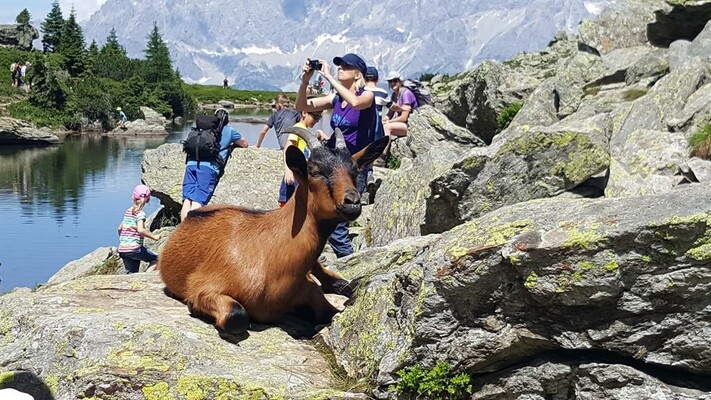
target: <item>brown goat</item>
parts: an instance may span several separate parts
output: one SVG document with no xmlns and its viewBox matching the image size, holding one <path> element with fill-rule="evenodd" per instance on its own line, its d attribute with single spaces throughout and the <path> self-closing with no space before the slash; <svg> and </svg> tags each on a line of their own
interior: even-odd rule
<svg viewBox="0 0 711 400">
<path fill-rule="evenodd" d="M 265 212 L 224 205 L 204 207 L 190 212 L 168 240 L 159 259 L 159 271 L 169 294 L 186 302 L 192 314 L 212 316 L 218 329 L 240 334 L 247 329 L 250 319 L 260 322 L 273 323 L 286 313 L 298 308 L 310 310 L 314 323 L 329 323 L 337 311 L 325 298 L 324 292 L 350 294 L 349 283 L 322 266 L 318 260 L 327 240 L 339 222 L 355 220 L 361 213 L 360 195 L 355 186 L 356 175 L 359 169 L 373 162 L 389 143 L 387 137 L 373 143 L 351 157 L 341 133 L 337 128 L 335 149 L 326 148 L 306 130 L 291 127 L 290 133 L 295 133 L 307 141 L 312 153 L 308 162 L 301 151 L 290 145 L 285 152 L 286 165 L 293 171 L 298 183 L 295 193 L 283 208 Z M 321 282 L 321 287 L 311 278 L 312 273 Z"/>
</svg>

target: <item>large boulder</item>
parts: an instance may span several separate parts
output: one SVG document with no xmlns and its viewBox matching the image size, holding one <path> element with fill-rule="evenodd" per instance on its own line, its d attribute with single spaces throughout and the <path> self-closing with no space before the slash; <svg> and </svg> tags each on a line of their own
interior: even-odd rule
<svg viewBox="0 0 711 400">
<path fill-rule="evenodd" d="M 607 197 L 615 197 L 656 194 L 672 190 L 680 181 L 679 176 L 674 176 L 678 173 L 679 166 L 689 159 L 687 141 L 683 133 L 641 129 L 627 136 L 627 140 L 621 147 L 615 146 L 611 147 L 611 157 L 610 174 L 605 193 Z"/>
<path fill-rule="evenodd" d="M 336 317 L 326 337 L 339 363 L 352 378 L 373 379 L 383 390 L 398 380 L 397 371 L 416 364 L 428 368 L 441 361 L 482 379 L 488 373 L 512 374 L 549 356 L 578 363 L 582 387 L 598 383 L 597 392 L 580 398 L 625 398 L 625 392 L 603 392 L 617 375 L 606 376 L 604 365 L 590 382 L 591 368 L 581 364 L 600 363 L 641 378 L 618 383 L 640 394 L 652 392 L 655 385 L 682 398 L 697 398 L 688 389 L 694 381 L 709 394 L 708 376 L 711 372 L 711 323 L 708 318 L 711 284 L 711 186 L 697 184 L 656 196 L 590 200 L 544 199 L 504 207 L 439 235 L 402 239 L 386 247 L 370 249 L 338 262 L 341 273 L 359 283 L 351 305 Z M 527 388 L 535 392 L 547 387 L 549 373 L 529 374 Z M 550 398 L 571 398 L 571 380 Z M 490 395 L 495 388 L 481 388 Z"/>
<path fill-rule="evenodd" d="M 0 388 L 10 386 L 28 392 L 37 390 L 38 382 L 43 382 L 56 400 L 71 400 L 79 398 L 110 398 L 119 400 L 148 399 L 225 399 L 240 398 L 335 399 L 354 398 L 339 390 L 327 361 L 313 343 L 292 339 L 281 327 L 253 325 L 247 337 L 224 340 L 212 325 L 190 316 L 186 306 L 164 294 L 164 286 L 157 275 L 141 273 L 128 276 L 94 276 L 43 287 L 35 291 L 19 290 L 0 296 Z M 25 371 L 32 371 L 38 376 L 23 386 Z"/>
<path fill-rule="evenodd" d="M 53 133 L 49 128 L 39 128 L 28 122 L 7 117 L 0 117 L 0 145 L 44 146 L 49 145 L 59 144 L 61 141 L 58 136 Z"/>
<path fill-rule="evenodd" d="M 149 107 L 141 106 L 140 110 L 144 117 L 143 119 L 149 124 L 154 125 L 162 125 L 164 126 L 170 124 L 170 121 L 160 114 Z"/>
<path fill-rule="evenodd" d="M 0 47 L 5 47 L 16 48 L 27 51 L 31 50 L 33 41 L 39 37 L 39 32 L 33 27 L 27 24 L 2 24 L 0 27 Z"/>
<path fill-rule="evenodd" d="M 265 210 L 275 209 L 278 205 L 277 200 L 284 169 L 282 153 L 277 150 L 248 148 L 234 150 L 227 164 L 225 172 L 217 187 L 211 203 L 223 203 Z M 173 143 L 163 145 L 153 150 L 145 150 L 142 166 L 143 173 L 142 179 L 152 190 L 169 212 L 174 214 L 178 212 L 182 204 L 182 184 L 185 167 L 185 155 L 180 144 Z"/>
<path fill-rule="evenodd" d="M 428 106 L 423 106 L 413 113 L 408 120 L 408 135 L 405 140 L 399 139 L 392 142 L 391 153 L 399 158 L 415 158 L 434 149 L 456 152 L 463 152 L 475 147 L 485 146 L 484 141 L 468 130 L 456 125 L 434 107 Z"/>
<path fill-rule="evenodd" d="M 107 135 L 112 136 L 137 136 L 141 137 L 160 136 L 167 136 L 169 133 L 165 126 L 171 122 L 164 117 L 150 108 L 146 107 L 139 107 L 144 116 L 144 118 L 126 122 L 125 127 L 118 126 L 111 131 L 107 132 Z"/>
<path fill-rule="evenodd" d="M 504 131 L 490 147 L 476 148 L 465 154 L 431 151 L 426 159 L 416 159 L 411 168 L 403 169 L 392 175 L 379 189 L 374 208 L 371 228 L 374 245 L 385 245 L 395 239 L 409 236 L 443 232 L 457 225 L 503 206 L 538 198 L 552 197 L 574 188 L 609 167 L 608 144 L 612 120 L 603 114 L 580 120 L 564 120 L 549 127 L 535 127 L 525 126 Z"/>
<path fill-rule="evenodd" d="M 601 54 L 607 53 L 616 49 L 633 47 L 649 44 L 648 31 L 647 26 L 655 20 L 655 12 L 671 11 L 672 7 L 663 0 L 625 0 L 612 5 L 596 18 L 592 20 L 585 20 L 581 22 L 578 28 L 581 43 L 596 50 Z"/>
<path fill-rule="evenodd" d="M 478 400 L 506 400 L 514 398 L 549 399 L 564 399 L 569 398 L 589 400 L 602 399 L 637 400 L 660 399 L 693 400 L 708 398 L 707 392 L 676 386 L 670 382 L 684 381 L 684 378 L 672 373 L 666 372 L 664 376 L 654 377 L 632 366 L 602 362 L 588 362 L 582 356 L 580 361 L 561 360 L 554 356 L 551 361 L 538 361 L 531 365 L 512 368 L 512 370 L 486 376 L 474 383 L 474 390 Z M 701 380 L 697 379 L 686 383 L 695 386 Z"/>
<path fill-rule="evenodd" d="M 453 122 L 470 130 L 489 144 L 498 131 L 496 121 L 498 114 L 508 105 L 524 100 L 546 79 L 555 75 L 560 63 L 564 62 L 572 54 L 577 53 L 577 44 L 575 40 L 561 34 L 547 48 L 537 53 L 523 53 L 503 63 L 488 61 L 483 62 L 475 69 L 453 77 L 434 94 L 438 95 L 436 106 Z"/>
<path fill-rule="evenodd" d="M 511 122 L 510 127 L 525 125 L 550 126 L 576 112 L 585 93 L 583 89 L 592 78 L 603 74 L 603 65 L 600 57 L 586 52 L 578 52 L 568 58 L 560 61 L 559 67 L 555 71 L 554 75 L 541 83 L 526 100 L 523 106 Z"/>
</svg>

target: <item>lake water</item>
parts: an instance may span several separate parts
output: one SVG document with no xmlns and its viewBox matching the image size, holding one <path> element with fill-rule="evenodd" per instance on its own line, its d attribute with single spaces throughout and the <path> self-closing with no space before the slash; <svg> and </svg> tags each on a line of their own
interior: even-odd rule
<svg viewBox="0 0 711 400">
<path fill-rule="evenodd" d="M 140 183 L 143 152 L 169 142 L 178 142 L 187 136 L 191 124 L 174 127 L 169 137 L 147 139 L 113 138 L 97 135 L 68 136 L 61 146 L 42 148 L 28 148 L 12 146 L 0 146 L 0 214 L 2 221 L 0 232 L 0 293 L 19 286 L 32 287 L 47 280 L 68 262 L 78 259 L 100 246 L 117 246 L 116 229 L 126 208 L 130 206 L 132 187 Z M 251 146 L 255 145 L 262 124 L 234 122 L 230 124 L 246 138 Z M 250 116 L 266 120 L 270 110 L 237 111 L 231 115 Z M 266 148 L 278 148 L 274 131 L 270 130 L 263 144 Z M 149 215 L 160 207 L 159 201 L 154 197 L 145 210 Z M 322 121 L 318 126 L 322 128 L 328 121 Z"/>
</svg>

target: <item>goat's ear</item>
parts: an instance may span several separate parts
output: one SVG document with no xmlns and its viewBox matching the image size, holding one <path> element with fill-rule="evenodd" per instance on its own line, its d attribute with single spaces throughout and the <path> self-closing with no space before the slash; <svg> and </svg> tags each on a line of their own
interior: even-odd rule
<svg viewBox="0 0 711 400">
<path fill-rule="evenodd" d="M 381 155 L 389 143 L 390 140 L 388 136 L 386 136 L 370 144 L 366 147 L 357 153 L 351 158 L 357 163 L 359 168 L 363 168 L 365 166 L 370 164 Z"/>
<path fill-rule="evenodd" d="M 288 146 L 286 150 L 285 158 L 286 164 L 290 170 L 301 177 L 306 178 L 307 176 L 307 164 L 306 159 L 303 153 L 295 146 Z"/>
</svg>

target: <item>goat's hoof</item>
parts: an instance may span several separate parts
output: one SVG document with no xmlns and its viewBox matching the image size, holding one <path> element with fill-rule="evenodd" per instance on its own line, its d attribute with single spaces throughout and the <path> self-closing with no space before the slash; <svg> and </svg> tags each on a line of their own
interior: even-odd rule
<svg viewBox="0 0 711 400">
<path fill-rule="evenodd" d="M 229 314 L 225 318 L 221 328 L 225 331 L 235 334 L 239 334 L 246 333 L 247 329 L 249 325 L 249 318 L 247 313 L 243 306 L 239 303 L 235 303 L 232 307 Z"/>
<path fill-rule="evenodd" d="M 339 294 L 345 296 L 349 298 L 353 296 L 353 289 L 350 285 L 349 281 L 343 279 L 339 279 L 334 282 L 332 286 L 334 293 Z"/>
</svg>

